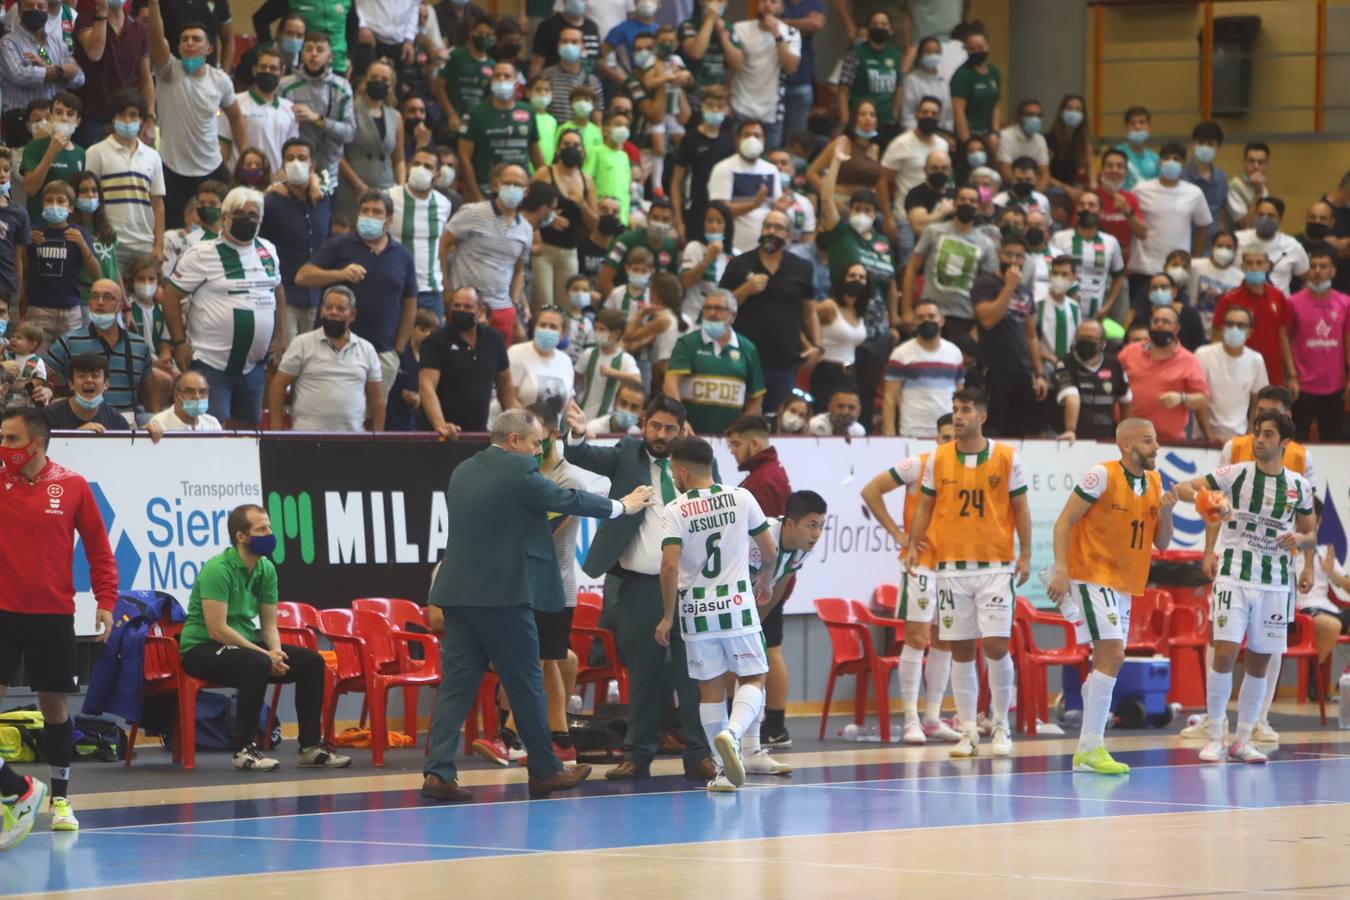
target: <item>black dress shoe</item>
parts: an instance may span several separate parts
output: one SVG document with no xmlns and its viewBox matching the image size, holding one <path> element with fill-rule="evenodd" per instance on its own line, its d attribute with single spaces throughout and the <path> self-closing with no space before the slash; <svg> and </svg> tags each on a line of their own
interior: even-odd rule
<svg viewBox="0 0 1350 900">
<path fill-rule="evenodd" d="M 705 757 L 693 766 L 686 766 L 685 773 L 686 780 L 698 782 L 707 782 L 713 780 L 717 775 L 718 769 L 716 764 L 711 757 Z"/>
<path fill-rule="evenodd" d="M 427 774 L 424 779 L 424 783 L 421 790 L 421 796 L 427 799 L 445 802 L 467 802 L 473 800 L 473 795 L 469 790 L 458 785 L 457 780 L 448 782 L 433 774 Z"/>
<path fill-rule="evenodd" d="M 650 777 L 650 770 L 649 765 L 641 765 L 630 760 L 626 760 L 607 772 L 605 776 L 606 780 L 636 780 Z"/>
<path fill-rule="evenodd" d="M 566 768 L 546 778 L 530 778 L 528 782 L 528 793 L 533 798 L 540 798 L 549 796 L 553 792 L 571 789 L 586 779 L 592 771 L 591 766 L 582 762 L 572 767 Z"/>
</svg>

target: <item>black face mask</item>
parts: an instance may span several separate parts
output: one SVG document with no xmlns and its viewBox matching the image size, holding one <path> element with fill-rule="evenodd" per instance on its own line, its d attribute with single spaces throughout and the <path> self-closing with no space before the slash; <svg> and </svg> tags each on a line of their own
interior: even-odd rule
<svg viewBox="0 0 1350 900">
<path fill-rule="evenodd" d="M 1046 240 L 1046 234 L 1044 230 L 1039 228 L 1032 228 L 1027 230 L 1025 236 L 1028 243 L 1034 247 L 1039 247 Z"/>
<path fill-rule="evenodd" d="M 931 340 L 937 337 L 940 331 L 940 327 L 938 323 L 933 321 L 925 321 L 918 324 L 917 329 L 917 333 L 922 340 Z"/>
<path fill-rule="evenodd" d="M 622 231 L 622 223 L 620 217 L 616 214 L 600 215 L 597 228 L 601 235 L 610 236 L 619 235 Z"/>
<path fill-rule="evenodd" d="M 369 81 L 366 86 L 366 93 L 369 98 L 378 101 L 385 99 L 389 93 L 390 87 L 389 83 L 382 81 Z"/>
<path fill-rule="evenodd" d="M 1001 237 L 1023 237 L 1022 230 L 1015 224 L 1009 223 L 999 227 Z"/>
<path fill-rule="evenodd" d="M 1310 238 L 1316 241 L 1320 241 L 1324 239 L 1329 232 L 1329 226 L 1324 223 L 1314 222 L 1308 222 L 1305 226 L 1305 234 Z"/>
<path fill-rule="evenodd" d="M 938 130 L 938 119 L 931 117 L 921 117 L 916 119 L 916 126 L 919 133 L 931 135 Z"/>
<path fill-rule="evenodd" d="M 845 296 L 857 299 L 865 296 L 868 292 L 868 286 L 866 282 L 852 281 L 843 282 L 842 288 L 842 292 Z"/>
<path fill-rule="evenodd" d="M 1011 185 L 1011 192 L 1020 199 L 1024 200 L 1031 196 L 1034 188 L 1033 184 L 1025 182 L 1016 182 Z"/>
<path fill-rule="evenodd" d="M 964 224 L 969 224 L 975 221 L 977 213 L 977 209 L 974 205 L 966 204 L 958 204 L 955 209 L 955 216 L 958 221 Z"/>
<path fill-rule="evenodd" d="M 1099 216 L 1096 212 L 1084 211 L 1077 214 L 1077 224 L 1084 228 L 1093 229 L 1097 228 L 1099 221 Z"/>
<path fill-rule="evenodd" d="M 250 217 L 241 215 L 233 218 L 231 224 L 229 234 L 236 241 L 242 243 L 248 243 L 253 241 L 258 233 L 259 221 Z"/>
<path fill-rule="evenodd" d="M 29 10 L 21 12 L 19 17 L 22 24 L 25 28 L 31 32 L 36 32 L 44 28 L 48 18 L 48 13 L 44 10 Z"/>
<path fill-rule="evenodd" d="M 497 46 L 496 50 L 495 59 L 513 60 L 519 55 L 520 49 L 520 44 L 516 43 L 504 43 Z"/>
<path fill-rule="evenodd" d="M 786 245 L 786 239 L 779 235 L 769 234 L 761 235 L 760 244 L 761 248 L 764 252 L 772 254 L 782 251 Z"/>
<path fill-rule="evenodd" d="M 270 72 L 259 72 L 254 74 L 254 83 L 264 93 L 271 93 L 276 90 L 279 83 L 279 77 L 276 73 Z"/>
<path fill-rule="evenodd" d="M 1074 346 L 1075 355 L 1081 360 L 1085 362 L 1095 359 L 1099 351 L 1097 343 L 1091 340 L 1078 340 Z"/>
<path fill-rule="evenodd" d="M 416 128 L 423 124 L 425 120 L 421 118 L 405 118 L 404 121 L 406 131 L 412 132 L 416 130 Z"/>
<path fill-rule="evenodd" d="M 559 153 L 559 158 L 564 165 L 571 168 L 577 168 L 581 166 L 584 159 L 583 153 L 581 149 L 570 145 L 561 149 Z"/>
<path fill-rule="evenodd" d="M 347 323 L 342 320 L 325 318 L 321 318 L 320 323 L 327 338 L 334 339 L 341 337 L 347 330 Z"/>
<path fill-rule="evenodd" d="M 477 317 L 475 313 L 470 311 L 456 310 L 451 310 L 449 320 L 454 330 L 461 332 L 472 330 L 477 325 Z"/>
<path fill-rule="evenodd" d="M 888 28 L 871 27 L 868 31 L 868 37 L 870 42 L 874 44 L 884 44 L 891 38 L 891 32 Z"/>
<path fill-rule="evenodd" d="M 1163 330 L 1150 328 L 1148 333 L 1151 341 L 1154 345 L 1162 347 L 1171 345 L 1175 339 L 1176 335 L 1172 332 Z"/>
<path fill-rule="evenodd" d="M 948 180 L 947 174 L 942 172 L 935 172 L 928 175 L 926 179 L 927 184 L 935 191 L 941 191 L 946 187 Z"/>
<path fill-rule="evenodd" d="M 980 51 L 968 54 L 968 60 L 973 66 L 977 66 L 981 65 L 987 61 L 988 55 L 988 51 Z"/>
</svg>

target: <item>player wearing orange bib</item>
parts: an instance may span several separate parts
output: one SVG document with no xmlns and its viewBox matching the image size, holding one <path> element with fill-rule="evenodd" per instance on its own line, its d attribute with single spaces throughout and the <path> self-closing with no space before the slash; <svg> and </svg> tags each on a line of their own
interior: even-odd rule
<svg viewBox="0 0 1350 900">
<path fill-rule="evenodd" d="M 1018 456 L 1010 446 L 984 439 L 982 428 L 988 417 L 988 399 L 982 390 L 967 388 L 953 394 L 953 419 L 956 441 L 937 448 L 928 459 L 921 481 L 922 496 L 914 513 L 905 564 L 910 576 L 918 575 L 921 553 L 931 525 L 937 572 L 938 612 L 941 639 L 951 641 L 953 657 L 952 686 L 963 733 L 950 755 L 957 758 L 975 756 L 979 740 L 976 722 L 978 683 L 975 659 L 976 641 L 981 639 L 989 675 L 992 728 L 991 750 L 995 756 L 1011 755 L 1011 732 L 1006 718 L 1014 687 L 1014 665 L 1008 653 L 1017 585 L 1025 583 L 1031 570 L 1031 517 L 1026 496 L 1027 487 Z M 1014 529 L 1021 547 L 1014 564 Z"/>
<path fill-rule="evenodd" d="M 920 552 L 917 576 L 902 572 L 897 616 L 905 621 L 905 643 L 900 656 L 899 673 L 901 697 L 905 720 L 903 740 L 908 744 L 925 744 L 928 740 L 957 741 L 961 736 L 941 720 L 940 713 L 951 668 L 951 649 L 948 643 L 940 639 L 935 620 L 936 600 L 935 552 L 930 541 Z M 902 562 L 909 542 L 908 534 L 921 494 L 919 483 L 930 453 L 904 458 L 875 476 L 864 486 L 861 495 L 872 514 L 898 544 Z M 900 487 L 905 487 L 903 514 L 904 531 L 894 521 L 886 507 L 884 495 Z M 938 445 L 950 443 L 955 437 L 951 414 L 944 414 L 938 421 Z M 926 685 L 924 711 L 921 722 L 918 712 L 918 696 L 921 679 Z M 925 646 L 929 649 L 925 671 Z"/>
<path fill-rule="evenodd" d="M 1129 630 L 1131 599 L 1146 587 L 1153 546 L 1165 550 L 1173 534 L 1172 509 L 1177 499 L 1172 492 L 1164 493 L 1156 466 L 1158 443 L 1155 427 L 1148 420 L 1133 418 L 1122 421 L 1115 432 L 1122 459 L 1093 466 L 1081 477 L 1057 521 L 1054 532 L 1055 571 L 1047 591 L 1053 601 L 1081 610 L 1072 616 L 1080 643 L 1091 643 L 1093 667 L 1082 691 L 1084 705 L 1079 745 L 1073 759 L 1074 770 L 1112 775 L 1127 774 L 1130 767 L 1112 760 L 1104 745 L 1104 730 Z"/>
</svg>

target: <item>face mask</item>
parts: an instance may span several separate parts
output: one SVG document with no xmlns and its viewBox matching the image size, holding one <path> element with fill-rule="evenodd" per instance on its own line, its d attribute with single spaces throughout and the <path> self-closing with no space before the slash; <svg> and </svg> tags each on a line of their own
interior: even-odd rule
<svg viewBox="0 0 1350 900">
<path fill-rule="evenodd" d="M 487 51 L 494 45 L 494 38 L 490 36 L 480 35 L 476 35 L 472 37 L 472 42 L 475 48 L 481 51 Z"/>
<path fill-rule="evenodd" d="M 1169 331 L 1149 328 L 1149 339 L 1155 346 L 1164 347 L 1171 345 L 1175 338 L 1175 334 Z"/>
<path fill-rule="evenodd" d="M 1034 189 L 1034 185 L 1026 182 L 1014 182 L 1010 189 L 1012 194 L 1018 198 L 1024 200 L 1030 197 Z"/>
<path fill-rule="evenodd" d="M 257 234 L 259 226 L 259 222 L 247 216 L 239 215 L 232 219 L 230 230 L 230 236 L 236 241 L 242 243 L 249 243 L 253 241 Z"/>
<path fill-rule="evenodd" d="M 51 132 L 51 122 L 44 120 L 30 125 L 30 132 L 34 138 L 39 138 L 48 136 Z"/>
<path fill-rule="evenodd" d="M 888 28 L 876 27 L 871 27 L 868 31 L 868 38 L 871 43 L 876 44 L 882 44 L 886 42 L 890 39 L 891 33 Z"/>
<path fill-rule="evenodd" d="M 918 324 L 917 329 L 917 333 L 922 340 L 930 341 L 938 337 L 940 331 L 940 327 L 938 323 L 933 321 L 925 321 Z"/>
<path fill-rule="evenodd" d="M 58 136 L 68 139 L 73 135 L 77 127 L 76 124 L 68 122 L 57 122 L 52 125 L 52 133 Z"/>
<path fill-rule="evenodd" d="M 537 461 L 542 465 L 543 461 L 550 456 L 554 441 L 552 436 L 541 441 L 541 452 L 536 457 Z"/>
<path fill-rule="evenodd" d="M 597 330 L 594 335 L 597 344 L 602 347 L 606 347 L 610 345 L 612 337 L 611 333 L 608 331 L 601 331 Z"/>
<path fill-rule="evenodd" d="M 1329 232 L 1329 226 L 1324 223 L 1314 222 L 1308 222 L 1305 226 L 1305 232 L 1306 236 L 1315 241 L 1320 241 L 1324 239 Z"/>
<path fill-rule="evenodd" d="M 477 323 L 477 318 L 475 313 L 470 311 L 456 310 L 452 310 L 450 314 L 450 323 L 454 330 L 461 332 L 467 331 L 473 329 Z"/>
<path fill-rule="evenodd" d="M 948 177 L 947 173 L 941 172 L 935 172 L 929 174 L 926 178 L 926 183 L 935 191 L 940 191 L 944 190 L 948 182 Z"/>
<path fill-rule="evenodd" d="M 710 245 L 714 243 L 719 243 L 723 241 L 725 236 L 723 232 L 711 231 L 705 230 L 704 239 L 705 237 L 705 244 Z"/>
<path fill-rule="evenodd" d="M 672 227 L 670 223 L 653 221 L 648 224 L 647 229 L 649 236 L 659 242 L 667 238 L 670 233 Z"/>
<path fill-rule="evenodd" d="M 284 164 L 285 178 L 287 184 L 298 187 L 307 183 L 310 175 L 310 167 L 308 162 L 300 160 L 291 160 Z"/>
<path fill-rule="evenodd" d="M 783 432 L 788 433 L 796 433 L 802 431 L 806 424 L 806 419 L 796 412 L 789 411 L 783 413 L 781 422 Z"/>
<path fill-rule="evenodd" d="M 976 218 L 977 210 L 975 206 L 970 204 L 961 204 L 956 206 L 955 211 L 955 217 L 960 223 L 969 224 L 973 222 Z"/>
<path fill-rule="evenodd" d="M 988 55 L 988 51 L 978 51 L 968 54 L 968 61 L 974 66 L 978 66 L 982 65 L 987 61 Z"/>
<path fill-rule="evenodd" d="M 539 329 L 535 332 L 533 340 L 537 349 L 542 352 L 552 352 L 557 346 L 561 338 L 561 332 L 545 329 Z"/>
<path fill-rule="evenodd" d="M 520 52 L 520 44 L 509 41 L 504 41 L 497 46 L 497 52 L 494 54 L 497 59 L 510 60 L 516 59 Z"/>
<path fill-rule="evenodd" d="M 269 94 L 276 90 L 279 83 L 279 74 L 270 72 L 259 72 L 254 74 L 254 82 L 261 92 L 265 94 Z"/>
<path fill-rule="evenodd" d="M 652 51 L 644 49 L 636 52 L 634 59 L 635 66 L 639 69 L 645 69 L 651 66 L 655 60 L 655 55 Z"/>
<path fill-rule="evenodd" d="M 492 81 L 491 90 L 494 97 L 502 101 L 508 101 L 514 98 L 516 91 L 516 83 L 508 81 Z"/>
<path fill-rule="evenodd" d="M 4 450 L 4 466 L 7 471 L 16 475 L 32 460 L 36 451 L 31 440 L 29 443 L 20 447 L 12 447 Z"/>
<path fill-rule="evenodd" d="M 1216 148 L 1209 145 L 1197 145 L 1194 149 L 1194 157 L 1199 163 L 1208 164 L 1212 162 L 1216 155 Z"/>
<path fill-rule="evenodd" d="M 577 118 L 589 118 L 593 111 L 594 106 L 592 102 L 588 100 L 577 100 L 572 103 L 572 109 Z"/>
<path fill-rule="evenodd" d="M 1061 114 L 1061 119 L 1066 126 L 1070 128 L 1076 128 L 1081 125 L 1084 119 L 1084 112 L 1074 109 L 1066 109 Z"/>
<path fill-rule="evenodd" d="M 844 296 L 852 298 L 856 300 L 865 296 L 868 292 L 868 285 L 866 281 L 847 281 L 843 283 L 841 290 Z"/>
<path fill-rule="evenodd" d="M 751 136 L 744 139 L 740 142 L 739 149 L 741 155 L 748 160 L 755 160 L 759 158 L 763 152 L 764 146 L 763 141 L 756 137 Z"/>
<path fill-rule="evenodd" d="M 140 282 L 134 285 L 134 294 L 145 304 L 149 304 L 154 298 L 157 291 L 157 284 Z"/>
<path fill-rule="evenodd" d="M 117 321 L 117 317 L 116 313 L 90 313 L 90 319 L 93 325 L 99 330 L 106 330 L 114 325 Z"/>
<path fill-rule="evenodd" d="M 598 221 L 597 228 L 599 232 L 602 236 L 612 236 L 617 235 L 622 232 L 623 226 L 620 217 L 616 214 L 601 215 Z"/>
<path fill-rule="evenodd" d="M 1124 182 L 1120 179 L 1110 178 L 1103 176 L 1099 179 L 1102 187 L 1110 192 L 1115 193 L 1120 192 L 1123 187 Z"/>
<path fill-rule="evenodd" d="M 761 236 L 760 245 L 764 252 L 772 254 L 777 253 L 783 250 L 786 244 L 786 240 L 783 236 L 766 234 Z"/>
<path fill-rule="evenodd" d="M 44 221 L 51 225 L 56 226 L 62 225 L 67 221 L 70 211 L 68 207 L 58 206 L 43 206 L 42 214 Z"/>
<path fill-rule="evenodd" d="M 553 99 L 551 94 L 535 94 L 530 97 L 531 103 L 535 110 L 539 112 L 543 112 L 547 110 Z"/>
<path fill-rule="evenodd" d="M 1173 282 L 1179 285 L 1188 283 L 1189 279 L 1189 274 L 1187 270 L 1178 266 L 1174 266 L 1166 269 L 1166 274 L 1172 278 Z"/>
<path fill-rule="evenodd" d="M 865 140 L 870 140 L 876 137 L 879 132 L 875 129 L 866 130 L 858 128 L 855 128 L 854 133 L 856 137 Z"/>
<path fill-rule="evenodd" d="M 977 150 L 970 152 L 967 156 L 968 164 L 973 168 L 978 168 L 984 166 L 987 161 L 987 154 L 983 151 Z"/>
<path fill-rule="evenodd" d="M 385 224 L 383 220 L 377 218 L 366 216 L 359 216 L 357 223 L 357 233 L 363 240 L 370 241 L 375 241 L 385 232 Z"/>
<path fill-rule="evenodd" d="M 1278 230 L 1279 223 L 1274 217 L 1262 215 L 1256 217 L 1254 228 L 1256 235 L 1263 240 L 1268 240 L 1274 237 Z"/>
<path fill-rule="evenodd" d="M 262 181 L 263 173 L 262 168 L 246 168 L 241 171 L 241 180 L 246 183 L 251 184 L 256 184 Z"/>
<path fill-rule="evenodd" d="M 630 129 L 625 126 L 615 126 L 609 130 L 610 139 L 617 145 L 622 145 L 627 141 L 630 135 Z"/>
<path fill-rule="evenodd" d="M 114 130 L 117 136 L 129 139 L 138 137 L 141 129 L 141 123 L 139 120 L 132 122 L 118 120 L 114 122 Z"/>
<path fill-rule="evenodd" d="M 1211 256 L 1213 262 L 1220 266 L 1226 266 L 1232 263 L 1235 257 L 1235 250 L 1225 247 L 1217 247 L 1213 249 Z"/>
<path fill-rule="evenodd" d="M 419 192 L 424 192 L 430 189 L 433 179 L 433 175 L 432 171 L 424 166 L 418 165 L 411 168 L 408 174 L 408 186 L 413 190 Z"/>
<path fill-rule="evenodd" d="M 380 101 L 384 100 L 388 95 L 390 87 L 389 83 L 377 80 L 368 82 L 366 86 L 366 93 L 369 98 L 373 100 Z"/>
<path fill-rule="evenodd" d="M 199 219 L 206 225 L 214 225 L 221 219 L 221 211 L 220 207 L 208 207 L 198 207 L 196 211 Z"/>
<path fill-rule="evenodd" d="M 644 289 L 649 285 L 651 276 L 650 273 L 627 273 L 627 280 L 628 284 L 639 289 Z"/>
<path fill-rule="evenodd" d="M 275 535 L 266 535 L 264 536 L 250 536 L 247 545 L 247 549 L 256 556 L 268 556 L 275 551 L 277 543 L 277 539 Z"/>
<path fill-rule="evenodd" d="M 20 20 L 24 27 L 31 32 L 37 32 L 45 27 L 48 17 L 46 12 L 42 10 L 27 10 L 20 13 Z"/>
<path fill-rule="evenodd" d="M 637 11 L 641 17 L 649 19 L 654 17 L 659 7 L 659 3 L 654 0 L 643 0 L 637 4 Z"/>
<path fill-rule="evenodd" d="M 585 290 L 571 291 L 569 294 L 571 305 L 576 308 L 586 308 L 590 306 L 592 300 L 590 292 Z"/>
<path fill-rule="evenodd" d="M 550 210 L 543 220 L 541 220 L 538 227 L 543 228 L 551 227 L 557 216 L 556 210 Z"/>
<path fill-rule="evenodd" d="M 303 47 L 303 38 L 283 37 L 280 41 L 280 47 L 283 53 L 290 57 L 295 57 L 300 53 Z"/>
<path fill-rule="evenodd" d="M 1323 281 L 1310 281 L 1306 282 L 1308 286 L 1314 293 L 1323 294 L 1330 290 L 1332 283 L 1331 279 Z"/>
<path fill-rule="evenodd" d="M 1063 276 L 1051 276 L 1049 281 L 1051 292 L 1058 295 L 1063 295 L 1067 293 L 1071 287 L 1073 282 L 1071 278 Z"/>
<path fill-rule="evenodd" d="M 0 185 L 0 196 L 8 197 L 10 195 L 11 183 L 7 181 Z"/>
<path fill-rule="evenodd" d="M 347 332 L 347 324 L 344 320 L 325 318 L 320 318 L 320 324 L 326 336 L 331 339 L 335 339 L 340 337 Z"/>
<path fill-rule="evenodd" d="M 1257 271 L 1243 271 L 1244 282 L 1249 286 L 1254 287 L 1260 287 L 1264 286 L 1267 280 L 1267 273 L 1261 269 Z"/>
<path fill-rule="evenodd" d="M 193 75 L 202 68 L 205 62 L 204 57 L 185 57 L 180 60 L 187 75 Z"/>
<path fill-rule="evenodd" d="M 1038 228 L 1029 228 L 1025 233 L 1026 240 L 1031 247 L 1040 247 L 1044 242 L 1046 238 L 1046 234 L 1045 230 Z"/>
<path fill-rule="evenodd" d="M 616 425 L 617 430 L 626 432 L 637 424 L 639 416 L 636 412 L 627 410 L 615 409 L 611 415 L 613 425 Z"/>
<path fill-rule="evenodd" d="M 435 184 L 438 189 L 444 190 L 448 190 L 452 188 L 454 183 L 456 173 L 454 167 L 447 165 L 442 165 L 439 169 L 435 180 Z"/>
<path fill-rule="evenodd" d="M 1174 181 L 1180 178 L 1182 167 L 1182 163 L 1174 159 L 1169 159 L 1162 162 L 1159 169 L 1159 173 L 1161 178 L 1168 181 Z"/>
<path fill-rule="evenodd" d="M 778 175 L 779 182 L 783 192 L 788 193 L 792 187 L 793 175 L 789 173 L 780 171 Z"/>
<path fill-rule="evenodd" d="M 183 412 L 190 418 L 197 418 L 206 414 L 209 408 L 209 401 L 206 399 L 186 399 L 182 401 Z"/>
<path fill-rule="evenodd" d="M 1084 211 L 1077 214 L 1077 222 L 1079 226 L 1088 229 L 1096 229 L 1099 223 L 1099 216 L 1096 212 Z"/>
<path fill-rule="evenodd" d="M 1170 306 L 1173 301 L 1172 294 L 1168 290 L 1161 288 L 1156 288 L 1149 291 L 1149 298 L 1151 305 L 1155 307 Z"/>
<path fill-rule="evenodd" d="M 995 194 L 994 188 L 982 186 L 978 188 L 979 201 L 981 205 L 990 205 Z"/>
<path fill-rule="evenodd" d="M 1079 359 L 1085 362 L 1095 359 L 1099 351 L 1097 343 L 1091 340 L 1078 340 L 1075 344 L 1074 352 Z"/>
<path fill-rule="evenodd" d="M 79 406 L 87 410 L 95 410 L 102 404 L 103 393 L 101 392 L 88 399 L 79 393 L 73 394 L 73 398 Z"/>
<path fill-rule="evenodd" d="M 523 186 L 507 184 L 501 186 L 498 191 L 497 198 L 501 205 L 505 208 L 511 210 L 515 210 L 524 199 L 525 189 Z"/>
<path fill-rule="evenodd" d="M 938 128 L 938 119 L 926 116 L 916 119 L 916 127 L 919 132 L 926 135 L 930 135 L 936 132 Z M 979 164 L 983 165 L 983 159 Z"/>
<path fill-rule="evenodd" d="M 720 340 L 727 332 L 727 323 L 722 321 L 704 320 L 701 324 L 701 330 L 705 336 L 712 340 Z"/>
<path fill-rule="evenodd" d="M 941 63 L 942 57 L 940 53 L 923 54 L 920 58 L 920 66 L 930 71 L 935 71 Z"/>
<path fill-rule="evenodd" d="M 564 5 L 564 12 L 569 16 L 575 18 L 584 15 L 587 8 L 586 0 L 565 0 Z"/>
<path fill-rule="evenodd" d="M 561 60 L 570 64 L 578 62 L 582 54 L 582 46 L 575 44 L 563 44 L 559 46 L 559 56 Z"/>
<path fill-rule="evenodd" d="M 1136 129 L 1127 131 L 1127 139 L 1131 144 L 1141 145 L 1147 142 L 1151 135 L 1151 131 L 1147 129 Z"/>
<path fill-rule="evenodd" d="M 406 131 L 410 134 L 416 131 L 416 129 L 425 124 L 425 119 L 418 117 L 406 117 L 403 123 Z"/>
<path fill-rule="evenodd" d="M 1242 347 L 1246 343 L 1247 337 L 1247 329 L 1240 327 L 1225 327 L 1223 331 L 1223 342 L 1229 347 L 1235 349 Z"/>
<path fill-rule="evenodd" d="M 99 207 L 99 201 L 97 197 L 89 198 L 85 198 L 81 197 L 76 199 L 76 207 L 78 211 L 91 214 L 97 211 Z"/>
<path fill-rule="evenodd" d="M 713 127 L 718 128 L 724 123 L 726 116 L 725 111 L 704 111 L 703 116 L 704 122 Z"/>
<path fill-rule="evenodd" d="M 581 148 L 570 145 L 561 149 L 559 153 L 559 158 L 563 165 L 572 168 L 579 168 L 584 161 L 584 155 Z"/>
<path fill-rule="evenodd" d="M 849 220 L 850 224 L 854 231 L 860 235 L 864 235 L 871 231 L 873 227 L 875 219 L 874 215 L 863 213 L 855 213 L 850 216 Z"/>
<path fill-rule="evenodd" d="M 1022 121 L 1022 128 L 1025 134 L 1030 135 L 1038 134 L 1042 126 L 1042 120 L 1040 116 L 1025 116 Z"/>
</svg>

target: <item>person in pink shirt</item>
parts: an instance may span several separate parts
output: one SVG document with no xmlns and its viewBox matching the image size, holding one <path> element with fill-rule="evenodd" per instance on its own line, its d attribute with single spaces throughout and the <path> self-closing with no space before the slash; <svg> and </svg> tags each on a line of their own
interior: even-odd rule
<svg viewBox="0 0 1350 900">
<path fill-rule="evenodd" d="M 1217 446 L 1207 418 L 1209 388 L 1200 363 L 1191 352 L 1180 346 L 1177 341 L 1180 325 L 1178 314 L 1170 305 L 1153 308 L 1150 321 L 1148 342 L 1129 344 L 1119 352 L 1118 359 L 1129 380 L 1134 401 L 1133 415 L 1153 422 L 1161 443 L 1175 443 L 1187 440 L 1186 428 L 1190 413 L 1195 412 L 1197 424 L 1207 444 Z"/>
<path fill-rule="evenodd" d="M 1292 411 L 1298 440 L 1307 442 L 1313 421 L 1317 422 L 1319 440 L 1338 441 L 1342 436 L 1347 368 L 1350 362 L 1350 297 L 1330 287 L 1337 271 L 1334 251 L 1324 245 L 1308 251 L 1310 265 L 1302 290 L 1289 297 L 1290 322 L 1280 335 L 1287 360 L 1292 356 L 1293 377 L 1287 385 L 1295 398 Z"/>
</svg>

